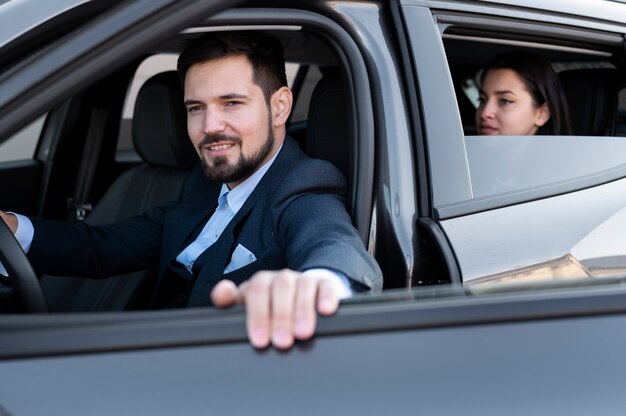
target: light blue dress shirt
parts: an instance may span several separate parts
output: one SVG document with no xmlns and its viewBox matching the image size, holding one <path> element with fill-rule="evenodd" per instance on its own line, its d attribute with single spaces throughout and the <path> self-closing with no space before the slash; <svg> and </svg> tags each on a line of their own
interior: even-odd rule
<svg viewBox="0 0 626 416">
<path fill-rule="evenodd" d="M 26 217 L 12 212 L 8 212 L 17 216 L 18 222 L 18 226 L 15 235 L 15 237 L 25 253 L 27 253 L 30 248 L 34 234 L 34 230 L 31 221 Z M 0 261 L 0 274 L 4 276 L 8 276 L 8 273 L 2 263 Z"/>
</svg>

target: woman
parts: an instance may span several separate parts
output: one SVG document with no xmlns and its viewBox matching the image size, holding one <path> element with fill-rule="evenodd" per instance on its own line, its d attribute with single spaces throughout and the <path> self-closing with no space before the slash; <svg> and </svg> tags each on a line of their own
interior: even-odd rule
<svg viewBox="0 0 626 416">
<path fill-rule="evenodd" d="M 476 123 L 480 135 L 558 135 L 571 134 L 571 130 L 566 99 L 558 77 L 548 62 L 537 55 L 528 52 L 516 51 L 516 52 L 498 56 L 495 60 L 484 69 L 481 79 L 481 88 L 479 98 L 479 105 L 476 111 Z"/>
</svg>

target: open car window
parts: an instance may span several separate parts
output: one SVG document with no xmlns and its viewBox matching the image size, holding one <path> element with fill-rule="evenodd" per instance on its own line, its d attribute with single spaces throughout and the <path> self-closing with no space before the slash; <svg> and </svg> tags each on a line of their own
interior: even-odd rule
<svg viewBox="0 0 626 416">
<path fill-rule="evenodd" d="M 95 225 L 118 221 L 178 198 L 182 185 L 168 176 L 179 177 L 179 172 L 169 173 L 168 161 L 145 159 L 146 152 L 136 152 L 134 140 L 158 120 L 144 119 L 138 130 L 133 115 L 138 90 L 149 80 L 174 70 L 178 53 L 185 40 L 211 30 L 229 31 L 239 29 L 238 25 L 228 25 L 200 19 L 192 25 L 171 33 L 160 41 L 126 54 L 123 63 L 98 73 L 95 77 L 62 92 L 49 109 L 49 122 L 43 135 L 50 151 L 41 153 L 42 181 L 29 187 L 38 206 L 25 212 L 29 215 L 33 211 L 45 219 L 66 220 L 71 217 Z M 354 100 L 354 91 L 367 80 L 361 75 L 365 70 L 357 55 L 348 63 L 346 54 L 356 55 L 357 48 L 345 33 L 334 41 L 306 23 L 306 13 L 300 13 L 304 18 L 303 25 L 294 26 L 287 17 L 271 19 L 272 24 L 244 24 L 242 30 L 269 30 L 284 44 L 287 66 L 288 81 L 294 91 L 296 111 L 288 126 L 288 132 L 305 152 L 312 156 L 328 160 L 339 168 L 348 179 L 348 208 L 364 240 L 369 238 L 372 193 L 371 178 L 359 180 L 360 171 L 371 171 L 373 141 L 371 129 L 356 137 L 360 128 L 355 115 L 360 107 L 367 106 L 366 96 L 360 101 Z M 62 276 L 44 275 L 41 281 L 53 311 L 71 311 L 143 309 L 149 304 L 150 280 L 154 278 L 154 270 L 147 270 L 148 275 L 120 276 L 99 281 Z M 133 202 L 118 200 L 133 175 L 141 175 L 132 169 L 147 165 L 165 167 L 156 171 L 154 182 L 149 188 L 135 191 L 146 196 Z M 331 104 L 340 110 L 329 114 L 328 104 L 316 106 L 318 113 L 312 118 L 310 104 L 314 90 L 322 78 L 340 93 Z M 311 125 L 321 125 L 326 121 L 326 129 L 311 129 Z M 187 133 L 181 130 L 176 133 L 184 140 L 188 140 Z M 159 175 L 167 176 L 165 186 L 160 181 Z M 361 116 L 362 123 L 368 123 L 368 117 Z"/>
<path fill-rule="evenodd" d="M 45 116 L 42 116 L 15 134 L 4 142 L 0 144 L 0 162 L 15 161 L 28 159 L 32 159 L 42 131 L 45 118 Z"/>
</svg>

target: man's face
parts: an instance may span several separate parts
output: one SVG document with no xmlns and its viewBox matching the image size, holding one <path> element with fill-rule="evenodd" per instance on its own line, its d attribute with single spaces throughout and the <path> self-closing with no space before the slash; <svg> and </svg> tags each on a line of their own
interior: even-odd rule
<svg viewBox="0 0 626 416">
<path fill-rule="evenodd" d="M 184 86 L 185 102 L 188 112 L 188 133 L 200 157 L 207 176 L 213 181 L 227 183 L 231 189 L 239 184 L 271 158 L 282 142 L 274 139 L 271 112 L 266 103 L 263 92 L 259 86 L 253 83 L 253 71 L 251 65 L 245 56 L 232 56 L 192 65 L 187 72 Z"/>
</svg>

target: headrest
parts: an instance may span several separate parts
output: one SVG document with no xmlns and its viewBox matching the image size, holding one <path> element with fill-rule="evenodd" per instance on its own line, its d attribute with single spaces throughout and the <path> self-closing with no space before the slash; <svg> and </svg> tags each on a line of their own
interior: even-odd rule
<svg viewBox="0 0 626 416">
<path fill-rule="evenodd" d="M 134 112 L 132 130 L 135 149 L 142 159 L 148 164 L 166 166 L 184 169 L 191 169 L 198 162 L 198 156 L 193 147 L 187 134 L 186 111 L 183 103 L 184 96 L 179 77 L 176 71 L 168 71 L 156 75 L 148 79 L 140 89 L 136 100 Z"/>
<path fill-rule="evenodd" d="M 611 135 L 611 129 L 617 105 L 618 81 L 618 72 L 612 68 L 587 68 L 567 70 L 558 73 L 566 96 L 569 108 L 573 134 L 594 136 Z"/>
<path fill-rule="evenodd" d="M 311 157 L 325 159 L 334 164 L 346 177 L 350 179 L 350 146 L 348 102 L 338 72 L 334 71 L 324 74 L 312 92 L 307 121 L 306 152 Z"/>
</svg>

